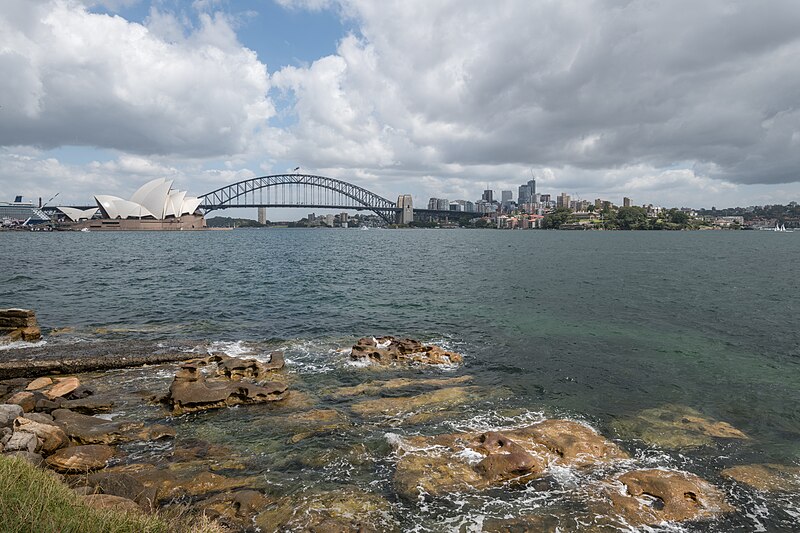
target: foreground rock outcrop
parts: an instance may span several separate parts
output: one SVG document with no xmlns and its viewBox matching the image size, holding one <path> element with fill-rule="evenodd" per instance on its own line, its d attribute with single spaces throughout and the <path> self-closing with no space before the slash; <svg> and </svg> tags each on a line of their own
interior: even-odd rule
<svg viewBox="0 0 800 533">
<path fill-rule="evenodd" d="M 767 464 L 751 464 L 749 465 L 740 465 L 724 469 L 721 473 L 724 477 L 735 480 L 763 492 L 779 492 L 790 493 L 800 491 L 800 467 L 793 465 Z"/>
<path fill-rule="evenodd" d="M 608 485 L 607 492 L 614 513 L 624 518 L 626 523 L 634 526 L 655 525 L 665 522 L 675 522 L 708 520 L 733 510 L 720 490 L 694 474 L 685 472 L 659 469 L 647 469 L 627 472 L 617 477 Z"/>
<path fill-rule="evenodd" d="M 396 338 L 392 336 L 377 337 L 365 337 L 358 340 L 351 350 L 351 359 L 383 365 L 414 364 L 439 365 L 451 365 L 461 363 L 463 359 L 460 354 L 448 351 L 434 345 L 426 345 L 417 340 Z"/>
<path fill-rule="evenodd" d="M 225 356 L 212 356 L 182 364 L 169 389 L 169 393 L 163 400 L 170 408 L 174 414 L 178 414 L 243 404 L 269 402 L 283 400 L 287 395 L 288 385 L 281 381 L 270 380 L 276 371 L 284 367 L 283 355 L 279 352 L 274 352 L 269 363 L 264 363 L 254 359 L 242 359 Z"/>
<path fill-rule="evenodd" d="M 628 458 L 625 452 L 590 428 L 577 422 L 565 420 L 547 420 L 524 428 L 498 432 L 442 434 L 431 437 L 418 436 L 402 438 L 394 442 L 399 457 L 394 478 L 394 486 L 400 496 L 413 501 L 421 496 L 435 497 L 450 492 L 481 490 L 513 480 L 523 482 L 542 476 L 551 464 L 584 468 Z"/>
</svg>

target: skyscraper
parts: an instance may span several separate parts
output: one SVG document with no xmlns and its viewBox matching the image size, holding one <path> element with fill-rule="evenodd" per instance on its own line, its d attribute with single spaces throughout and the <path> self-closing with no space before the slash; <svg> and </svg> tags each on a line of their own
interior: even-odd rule
<svg viewBox="0 0 800 533">
<path fill-rule="evenodd" d="M 503 190 L 505 191 L 501 191 L 501 203 L 504 203 L 512 201 L 513 197 L 513 192 L 509 190 Z"/>
<path fill-rule="evenodd" d="M 531 202 L 532 196 L 530 191 L 530 187 L 527 185 L 521 185 L 518 189 L 518 205 L 522 205 L 527 204 Z"/>
<path fill-rule="evenodd" d="M 536 182 L 535 178 L 533 178 L 527 182 L 531 197 L 535 196 L 536 194 Z"/>
<path fill-rule="evenodd" d="M 485 201 L 490 203 L 493 202 L 493 190 L 489 189 L 483 191 L 482 199 Z"/>
<path fill-rule="evenodd" d="M 623 200 L 623 207 L 631 207 L 631 202 L 630 198 L 626 197 L 624 197 Z"/>
</svg>

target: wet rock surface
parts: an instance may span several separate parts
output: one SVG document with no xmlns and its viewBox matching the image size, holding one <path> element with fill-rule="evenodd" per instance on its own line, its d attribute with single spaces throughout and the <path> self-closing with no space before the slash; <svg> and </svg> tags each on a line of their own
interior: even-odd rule
<svg viewBox="0 0 800 533">
<path fill-rule="evenodd" d="M 733 510 L 720 490 L 692 473 L 658 469 L 630 471 L 617 477 L 614 483 L 608 487 L 607 492 L 614 513 L 624 518 L 627 523 L 635 526 L 654 525 L 666 522 L 676 522 L 706 520 L 712 519 Z"/>
<path fill-rule="evenodd" d="M 272 376 L 274 371 L 283 368 L 283 358 L 282 354 L 273 356 L 271 363 L 262 363 L 258 361 L 215 356 L 183 364 L 173 380 L 165 401 L 174 414 L 180 414 L 237 405 L 278 401 L 285 399 L 288 385 L 280 381 L 264 381 Z M 216 377 L 209 377 L 200 369 L 217 362 Z M 264 380 L 257 384 L 241 379 L 246 378 Z"/>
<path fill-rule="evenodd" d="M 281 499 L 259 514 L 255 520 L 255 524 L 264 531 L 305 531 L 317 533 L 329 532 L 342 533 L 363 533 L 400 531 L 391 518 L 391 507 L 388 501 L 376 494 L 363 491 L 355 487 L 344 487 L 334 491 L 326 492 L 310 491 Z"/>
<path fill-rule="evenodd" d="M 362 337 L 351 349 L 351 359 L 371 362 L 380 365 L 416 364 L 435 365 L 451 365 L 461 363 L 463 359 L 460 354 L 448 351 L 435 345 L 426 345 L 414 339 L 407 339 L 387 336 L 383 337 Z"/>
<path fill-rule="evenodd" d="M 725 422 L 712 419 L 703 415 L 698 411 L 687 406 L 675 405 L 671 404 L 656 408 L 644 410 L 632 417 L 621 419 L 615 422 L 614 426 L 620 436 L 638 438 L 650 444 L 666 448 L 675 449 L 705 446 L 713 445 L 716 439 L 748 439 L 744 433 Z"/>
<path fill-rule="evenodd" d="M 793 465 L 769 464 L 751 464 L 735 466 L 722 470 L 722 476 L 742 483 L 763 492 L 781 492 L 790 493 L 800 491 L 800 467 Z"/>
<path fill-rule="evenodd" d="M 402 438 L 394 444 L 399 457 L 394 478 L 395 488 L 402 497 L 413 500 L 421 496 L 435 496 L 457 491 L 482 490 L 513 479 L 523 482 L 543 475 L 552 463 L 579 468 L 590 467 L 628 458 L 627 454 L 616 445 L 582 424 L 565 420 L 546 420 L 527 427 L 501 431 L 491 431 L 478 434 L 470 433 L 443 434 L 430 437 L 412 437 Z"/>
<path fill-rule="evenodd" d="M 352 405 L 351 410 L 362 417 L 396 417 L 410 413 L 427 412 L 438 410 L 442 410 L 475 401 L 486 395 L 487 391 L 480 387 L 449 387 L 412 396 L 388 397 L 358 401 Z"/>
</svg>

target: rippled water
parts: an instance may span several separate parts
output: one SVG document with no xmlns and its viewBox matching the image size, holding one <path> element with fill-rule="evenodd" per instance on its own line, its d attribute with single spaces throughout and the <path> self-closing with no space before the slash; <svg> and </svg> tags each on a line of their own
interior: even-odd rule
<svg viewBox="0 0 800 533">
<path fill-rule="evenodd" d="M 409 375 L 400 371 L 377 376 L 348 364 L 347 357 L 337 352 L 365 334 L 405 335 L 443 344 L 466 355 L 463 368 L 443 373 L 447 376 L 472 375 L 476 385 L 503 392 L 473 403 L 443 420 L 409 426 L 352 422 L 352 428 L 286 445 L 292 430 L 263 422 L 276 413 L 272 407 L 251 406 L 171 420 L 183 432 L 223 443 L 254 457 L 247 471 L 265 476 L 275 491 L 285 493 L 311 486 L 357 485 L 392 499 L 405 529 L 434 530 L 476 526 L 485 517 L 513 515 L 537 509 L 571 509 L 569 471 L 545 487 L 462 496 L 432 505 L 409 505 L 391 497 L 393 459 L 387 436 L 520 425 L 545 415 L 580 419 L 615 439 L 614 422 L 639 411 L 668 404 L 686 405 L 744 431 L 751 439 L 683 452 L 660 449 L 630 438 L 619 441 L 645 465 L 679 467 L 696 473 L 723 487 L 740 511 L 722 520 L 687 528 L 712 531 L 794 529 L 800 507 L 798 495 L 768 496 L 719 478 L 719 471 L 729 465 L 764 462 L 794 464 L 800 459 L 800 280 L 798 235 L 756 232 L 582 232 L 251 230 L 229 232 L 0 234 L 0 306 L 33 307 L 45 329 L 72 328 L 69 334 L 47 338 L 49 344 L 135 339 L 163 343 L 184 339 L 221 343 L 223 351 L 257 354 L 285 348 L 295 387 L 317 397 L 323 407 L 348 408 L 319 391 L 375 379 Z M 174 367 L 166 367 L 160 375 L 155 369 L 110 372 L 96 379 L 150 389 L 168 386 Z M 133 401 L 119 408 L 145 418 L 164 416 Z M 308 459 L 333 448 L 343 453 L 311 466 Z M 440 370 L 413 370 L 412 375 L 439 376 Z"/>
</svg>

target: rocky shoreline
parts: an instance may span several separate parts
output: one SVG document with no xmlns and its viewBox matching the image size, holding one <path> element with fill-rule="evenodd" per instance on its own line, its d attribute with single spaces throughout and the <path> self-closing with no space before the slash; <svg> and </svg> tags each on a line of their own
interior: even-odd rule
<svg viewBox="0 0 800 533">
<path fill-rule="evenodd" d="M 561 515 L 529 513 L 506 519 L 486 519 L 482 531 L 605 531 L 672 523 L 698 523 L 722 518 L 736 510 L 725 490 L 692 472 L 646 464 L 626 450 L 626 439 L 645 441 L 670 450 L 748 440 L 748 436 L 723 421 L 713 420 L 688 407 L 671 405 L 645 411 L 618 422 L 616 434 L 624 439 L 610 439 L 582 421 L 550 417 L 487 430 L 405 434 L 403 428 L 455 418 L 462 407 L 510 395 L 510 390 L 477 385 L 468 374 L 443 375 L 440 369 L 464 369 L 463 355 L 415 340 L 385 336 L 362 338 L 339 355 L 352 362 L 353 384 L 310 390 L 280 350 L 257 358 L 235 357 L 223 353 L 171 352 L 159 354 L 130 354 L 110 368 L 109 357 L 78 357 L 85 372 L 149 364 L 165 375 L 160 390 L 145 389 L 123 397 L 103 380 L 103 374 L 68 372 L 62 356 L 50 360 L 59 370 L 45 373 L 39 366 L 24 378 L 13 374 L 0 381 L 0 452 L 58 472 L 87 505 L 100 508 L 115 507 L 145 514 L 180 502 L 233 530 L 352 531 L 399 531 L 398 505 L 425 505 L 459 493 L 463 496 L 553 489 L 554 485 L 577 507 Z M 390 471 L 388 493 L 379 494 L 354 483 L 329 492 L 319 485 L 298 492 L 275 491 L 275 480 L 253 472 L 250 455 L 184 431 L 196 420 L 211 421 L 234 408 L 246 424 L 280 429 L 286 440 L 269 444 L 276 470 L 284 453 L 288 462 L 301 460 L 304 468 L 322 468 L 329 464 L 350 465 L 365 461 L 362 444 L 296 459 L 288 451 L 321 436 L 345 436 L 370 428 L 386 428 L 388 446 L 380 460 Z M 800 468 L 774 464 L 729 466 L 719 476 L 761 491 L 788 492 L 800 490 Z M 124 405 L 147 404 L 148 419 L 126 419 Z M 559 483 L 559 472 L 575 472 L 571 483 Z M 400 377 L 383 378 L 386 369 L 408 371 Z M 175 354 L 184 362 L 162 364 Z M 23 371 L 21 357 L 15 367 Z"/>
</svg>

